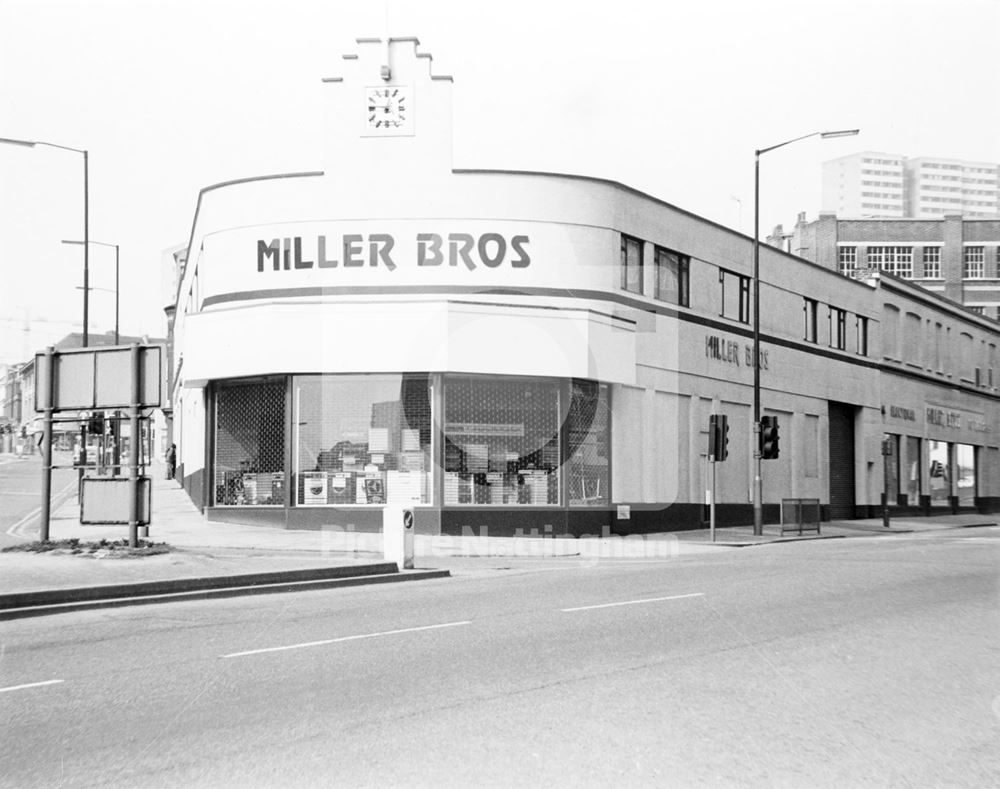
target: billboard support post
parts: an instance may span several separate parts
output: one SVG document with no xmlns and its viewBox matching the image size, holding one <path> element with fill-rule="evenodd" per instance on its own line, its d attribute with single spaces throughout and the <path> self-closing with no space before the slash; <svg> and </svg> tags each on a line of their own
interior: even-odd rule
<svg viewBox="0 0 1000 789">
<path fill-rule="evenodd" d="M 46 543 L 49 539 L 52 471 L 53 399 L 52 387 L 53 383 L 53 369 L 54 347 L 48 346 L 43 357 L 45 370 L 42 374 L 47 391 L 44 395 L 43 437 L 41 451 L 42 478 L 39 540 Z"/>
<path fill-rule="evenodd" d="M 138 512 L 139 508 L 138 471 L 140 437 L 139 422 L 139 414 L 141 375 L 139 360 L 139 344 L 133 343 L 130 347 L 131 396 L 129 408 L 130 428 L 129 457 L 129 544 L 132 549 L 138 547 Z"/>
</svg>

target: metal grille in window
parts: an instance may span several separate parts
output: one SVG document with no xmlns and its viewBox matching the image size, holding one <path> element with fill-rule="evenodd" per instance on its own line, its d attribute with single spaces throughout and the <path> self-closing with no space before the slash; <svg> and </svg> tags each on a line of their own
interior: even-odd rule
<svg viewBox="0 0 1000 789">
<path fill-rule="evenodd" d="M 566 428 L 567 432 L 569 463 L 569 504 L 583 506 L 602 506 L 607 504 L 610 490 L 609 479 L 609 439 L 610 415 L 607 386 L 584 380 L 573 380 Z"/>
<path fill-rule="evenodd" d="M 223 385 L 217 390 L 214 477 L 214 502 L 216 506 L 238 506 L 283 505 L 285 497 L 285 414 L 286 386 L 284 381 Z"/>
<path fill-rule="evenodd" d="M 299 506 L 417 504 L 430 502 L 431 449 L 430 385 L 427 373 L 409 373 L 405 375 L 333 375 L 296 377 L 294 383 L 296 501 Z"/>
<path fill-rule="evenodd" d="M 453 378 L 445 382 L 444 504 L 546 505 L 559 503 L 559 433 L 560 395 L 558 382 L 547 381 L 467 379 Z"/>
</svg>

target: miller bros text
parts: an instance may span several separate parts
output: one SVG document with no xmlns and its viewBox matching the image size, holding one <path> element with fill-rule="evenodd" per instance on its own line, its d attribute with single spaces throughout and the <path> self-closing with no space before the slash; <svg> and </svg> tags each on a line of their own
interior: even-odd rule
<svg viewBox="0 0 1000 789">
<path fill-rule="evenodd" d="M 743 346 L 739 343 L 717 336 L 706 336 L 706 357 L 741 366 L 741 363 L 748 367 L 753 367 L 753 351 L 752 346 Z M 762 370 L 768 369 L 768 350 L 760 349 L 760 365 Z"/>
<path fill-rule="evenodd" d="M 347 234 L 330 239 L 325 235 L 319 235 L 305 246 L 300 236 L 257 241 L 257 272 L 319 268 L 384 267 L 390 271 L 397 269 L 397 263 L 393 256 L 397 240 L 390 234 Z M 485 233 L 479 236 L 465 233 L 449 233 L 446 237 L 436 233 L 417 233 L 416 238 L 416 266 L 421 267 L 449 266 L 466 268 L 471 271 L 481 266 L 496 268 L 507 262 L 513 268 L 527 268 L 532 260 L 526 248 L 530 241 L 528 235 L 515 235 L 508 239 L 500 233 Z"/>
</svg>

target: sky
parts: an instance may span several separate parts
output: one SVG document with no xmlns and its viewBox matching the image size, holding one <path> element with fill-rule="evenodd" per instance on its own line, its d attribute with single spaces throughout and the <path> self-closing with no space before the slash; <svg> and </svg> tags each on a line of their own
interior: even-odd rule
<svg viewBox="0 0 1000 789">
<path fill-rule="evenodd" d="M 356 37 L 415 36 L 433 59 L 433 74 L 453 76 L 453 162 L 455 167 L 547 171 L 613 179 L 748 235 L 753 234 L 754 151 L 812 132 L 858 127 L 857 138 L 804 140 L 761 157 L 760 236 L 779 223 L 790 228 L 801 211 L 813 220 L 820 209 L 821 162 L 862 150 L 1000 162 L 1000 107 L 995 42 L 1000 25 L 1000 0 L 701 0 L 507 0 L 487 3 L 470 0 L 0 0 L 0 138 L 43 141 L 88 151 L 90 240 L 120 247 L 120 333 L 165 337 L 163 252 L 187 242 L 200 188 L 235 178 L 323 169 L 322 78 L 339 75 L 343 54 L 356 52 Z M 83 155 L 72 150 L 0 144 L 0 364 L 21 361 L 69 332 L 82 330 L 83 247 L 61 242 L 83 239 Z M 114 330 L 115 249 L 91 244 L 90 334 Z"/>
</svg>

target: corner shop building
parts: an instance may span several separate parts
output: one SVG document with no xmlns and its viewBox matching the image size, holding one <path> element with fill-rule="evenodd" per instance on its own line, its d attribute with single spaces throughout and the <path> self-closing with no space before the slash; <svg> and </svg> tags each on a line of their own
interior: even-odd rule
<svg viewBox="0 0 1000 789">
<path fill-rule="evenodd" d="M 412 39 L 358 40 L 358 55 L 344 56 L 342 76 L 323 85 L 330 130 L 328 158 L 317 171 L 252 178 L 207 187 L 200 196 L 173 309 L 174 431 L 184 487 L 211 520 L 378 530 L 385 503 L 413 506 L 421 533 L 625 534 L 698 527 L 706 517 L 708 414 L 725 413 L 730 426 L 728 460 L 718 466 L 719 522 L 751 523 L 752 437 L 751 239 L 612 181 L 538 173 L 452 169 L 450 78 L 433 76 L 431 60 Z M 819 498 L 827 517 L 867 516 L 879 504 L 887 471 L 894 505 L 920 511 L 1000 508 L 996 363 L 997 324 L 887 276 L 856 281 L 765 246 L 761 251 L 762 412 L 781 421 L 781 457 L 764 463 L 765 519 L 774 521 L 782 498 Z M 896 436 L 894 461 L 884 465 L 880 450 L 884 435 Z"/>
</svg>

